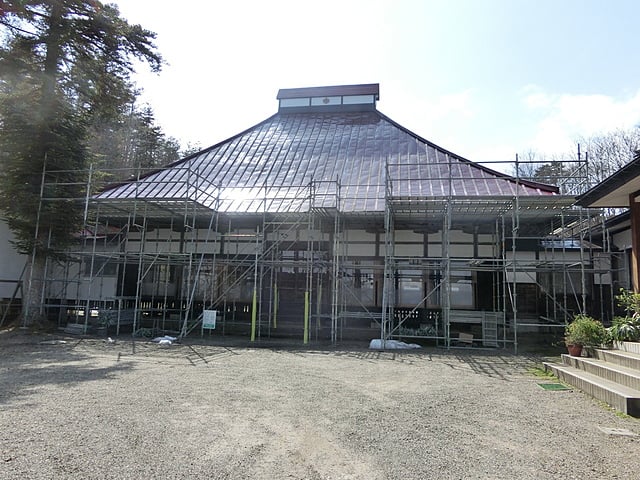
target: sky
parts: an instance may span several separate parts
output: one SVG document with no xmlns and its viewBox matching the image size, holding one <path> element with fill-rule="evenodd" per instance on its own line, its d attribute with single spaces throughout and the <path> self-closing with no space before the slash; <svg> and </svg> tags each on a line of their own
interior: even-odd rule
<svg viewBox="0 0 640 480">
<path fill-rule="evenodd" d="M 276 0 L 180 0 L 116 0 L 123 17 L 157 33 L 156 45 L 167 63 L 159 74 L 153 74 L 140 65 L 134 79 L 143 90 L 142 102 L 151 105 L 164 132 L 183 143 L 208 147 L 258 123 L 277 112 L 277 91 L 284 88 L 370 83 L 380 83 L 378 110 L 419 135 L 455 153 L 478 162 L 514 162 L 516 154 L 532 151 L 548 155 L 576 152 L 576 139 L 640 125 L 640 64 L 638 60 L 640 0 Z"/>
</svg>

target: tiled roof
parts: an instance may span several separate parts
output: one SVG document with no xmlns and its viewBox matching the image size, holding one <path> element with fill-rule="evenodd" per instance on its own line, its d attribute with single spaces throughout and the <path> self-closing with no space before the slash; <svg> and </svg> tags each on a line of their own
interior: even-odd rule
<svg viewBox="0 0 640 480">
<path fill-rule="evenodd" d="M 141 199 L 167 203 L 187 199 L 197 202 L 200 206 L 231 213 L 287 212 L 308 209 L 311 187 L 314 193 L 313 207 L 335 207 L 339 183 L 340 210 L 346 213 L 379 213 L 385 209 L 385 194 L 405 200 L 430 200 L 456 197 L 503 200 L 514 197 L 542 199 L 557 195 L 557 187 L 519 180 L 473 163 L 433 144 L 402 127 L 374 109 L 360 112 L 344 111 L 278 113 L 255 126 L 229 139 L 132 182 L 109 187 L 95 198 L 119 201 Z"/>
</svg>

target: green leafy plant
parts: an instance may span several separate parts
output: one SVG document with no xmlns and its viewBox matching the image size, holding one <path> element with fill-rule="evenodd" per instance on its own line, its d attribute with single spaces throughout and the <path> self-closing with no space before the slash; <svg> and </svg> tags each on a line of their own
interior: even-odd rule
<svg viewBox="0 0 640 480">
<path fill-rule="evenodd" d="M 626 313 L 626 317 L 631 317 L 635 319 L 640 319 L 640 293 L 634 293 L 628 290 L 621 288 L 620 290 L 620 294 L 615 297 L 620 307 L 624 308 Z"/>
<path fill-rule="evenodd" d="M 640 293 L 634 293 L 624 289 L 620 289 L 620 294 L 615 297 L 619 306 L 625 309 L 626 316 L 622 317 L 618 316 L 613 319 L 611 327 L 606 330 L 613 341 L 640 341 Z"/>
<path fill-rule="evenodd" d="M 614 317 L 612 324 L 607 330 L 612 340 L 617 341 L 640 341 L 640 319 L 632 317 Z"/>
<path fill-rule="evenodd" d="M 607 332 L 602 322 L 584 314 L 579 314 L 574 319 L 565 329 L 565 343 L 568 345 L 595 346 L 599 346 L 606 342 L 607 338 Z"/>
</svg>

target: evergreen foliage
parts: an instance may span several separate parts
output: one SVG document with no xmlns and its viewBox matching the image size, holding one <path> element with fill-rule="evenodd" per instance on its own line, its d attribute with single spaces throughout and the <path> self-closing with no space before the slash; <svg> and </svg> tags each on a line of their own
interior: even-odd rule
<svg viewBox="0 0 640 480">
<path fill-rule="evenodd" d="M 0 212 L 17 238 L 16 245 L 19 252 L 32 256 L 32 267 L 45 265 L 44 259 L 61 254 L 80 225 L 83 206 L 77 199 L 85 195 L 87 167 L 92 160 L 90 136 L 97 126 L 119 119 L 136 97 L 130 79 L 135 60 L 147 63 L 153 71 L 160 71 L 162 60 L 153 43 L 155 34 L 137 25 L 131 25 L 119 15 L 118 7 L 91 0 L 11 0 L 2 2 L 0 10 L 0 171 Z M 39 202 L 41 194 L 47 201 Z M 33 300 L 23 298 L 23 304 Z"/>
</svg>

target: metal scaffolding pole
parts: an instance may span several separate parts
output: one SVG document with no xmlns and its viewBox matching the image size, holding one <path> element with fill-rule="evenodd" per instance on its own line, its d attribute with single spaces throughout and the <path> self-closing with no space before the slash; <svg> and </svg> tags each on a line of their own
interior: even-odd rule
<svg viewBox="0 0 640 480">
<path fill-rule="evenodd" d="M 384 227 L 385 241 L 384 273 L 383 284 L 382 307 L 382 312 L 380 329 L 381 343 L 382 348 L 385 348 L 385 343 L 391 332 L 394 313 L 395 291 L 394 232 L 394 224 L 393 211 L 391 201 L 393 194 L 393 183 L 390 175 L 388 162 L 386 168 L 385 203 L 385 223 Z"/>
<path fill-rule="evenodd" d="M 338 340 L 338 328 L 339 316 L 341 312 L 340 307 L 340 302 L 341 280 L 340 275 L 341 261 L 341 226 L 340 217 L 341 207 L 340 202 L 341 186 L 338 178 L 336 181 L 336 207 L 334 219 L 332 242 L 332 262 L 331 266 L 332 280 L 331 326 L 331 340 L 332 344 L 336 344 Z"/>
<path fill-rule="evenodd" d="M 517 248 L 516 244 L 519 231 L 519 211 L 520 207 L 519 200 L 519 189 L 520 181 L 519 158 L 516 154 L 516 189 L 513 207 L 512 224 L 512 246 L 513 284 L 512 303 L 514 338 L 514 351 L 517 355 L 518 347 L 518 319 L 517 296 Z"/>
</svg>

